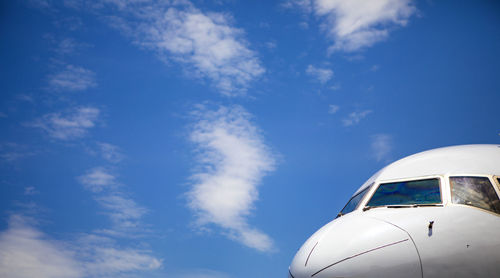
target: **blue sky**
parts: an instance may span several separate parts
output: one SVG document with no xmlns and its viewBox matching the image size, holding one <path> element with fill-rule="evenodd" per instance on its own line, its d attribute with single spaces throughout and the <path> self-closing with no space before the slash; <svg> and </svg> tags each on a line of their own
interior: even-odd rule
<svg viewBox="0 0 500 278">
<path fill-rule="evenodd" d="M 0 277 L 171 277 L 176 278 L 283 277 L 296 250 L 315 230 L 333 219 L 354 191 L 377 170 L 395 160 L 420 151 L 444 146 L 477 143 L 499 143 L 500 124 L 497 109 L 500 102 L 500 5 L 494 1 L 322 0 L 240 1 L 61 0 L 25 0 L 0 3 L 0 90 Z"/>
</svg>

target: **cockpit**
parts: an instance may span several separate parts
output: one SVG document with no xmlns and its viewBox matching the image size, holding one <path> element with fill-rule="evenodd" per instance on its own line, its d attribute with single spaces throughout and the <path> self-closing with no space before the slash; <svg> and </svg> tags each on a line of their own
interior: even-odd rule
<svg viewBox="0 0 500 278">
<path fill-rule="evenodd" d="M 500 178 L 492 176 L 469 176 L 465 175 L 461 176 L 437 177 L 404 180 L 389 182 L 372 183 L 353 195 L 348 202 L 338 214 L 337 218 L 358 209 L 365 211 L 374 208 L 402 208 L 432 206 L 442 206 L 446 203 L 469 206 L 495 213 L 500 214 L 500 207 L 499 190 Z M 450 202 L 443 202 L 443 188 L 449 188 Z"/>
</svg>

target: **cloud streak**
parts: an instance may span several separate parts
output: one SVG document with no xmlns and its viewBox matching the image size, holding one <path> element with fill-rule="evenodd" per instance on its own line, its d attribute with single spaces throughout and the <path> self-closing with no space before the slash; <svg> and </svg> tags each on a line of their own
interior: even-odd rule
<svg viewBox="0 0 500 278">
<path fill-rule="evenodd" d="M 140 274 L 136 277 L 144 277 L 143 275 L 148 272 L 157 269 L 161 267 L 162 261 L 152 256 L 150 251 L 144 249 L 130 248 L 119 248 L 114 241 L 107 237 L 92 235 L 82 235 L 77 242 L 80 247 L 75 247 L 76 251 L 79 255 L 80 261 L 84 263 L 87 275 L 91 277 L 121 277 L 125 274 Z"/>
<path fill-rule="evenodd" d="M 31 225 L 27 223 L 27 219 L 19 215 L 11 215 L 9 222 L 9 226 L 7 230 L 0 233 L 0 277 L 19 278 L 37 277 L 44 278 L 64 278 L 83 277 L 83 270 L 74 257 L 73 253 L 65 249 L 63 244 L 55 241 L 48 240 L 45 235 Z"/>
<path fill-rule="evenodd" d="M 49 76 L 49 88 L 56 91 L 83 91 L 89 88 L 97 86 L 95 79 L 95 73 L 87 69 L 80 67 L 71 65 L 67 65 L 65 69 L 53 75 Z M 71 41 L 67 41 L 59 47 L 63 48 L 60 51 L 64 52 L 73 51 L 73 49 L 69 49 L 75 45 L 71 45 Z"/>
<path fill-rule="evenodd" d="M 335 51 L 354 52 L 364 48 L 369 47 L 378 42 L 386 39 L 393 28 L 399 26 L 406 26 L 410 17 L 415 14 L 417 10 L 414 5 L 412 0 L 372 0 L 368 1 L 362 0 L 292 0 L 286 2 L 285 7 L 297 7 L 307 13 L 313 13 L 318 17 L 324 20 L 322 26 L 323 29 L 333 41 L 333 45 L 329 49 L 330 52 Z"/>
<path fill-rule="evenodd" d="M 318 68 L 311 65 L 308 65 L 306 72 L 309 75 L 313 77 L 319 82 L 322 84 L 324 84 L 330 80 L 333 76 L 334 72 L 330 69 L 324 68 Z"/>
<path fill-rule="evenodd" d="M 197 145 L 198 159 L 201 163 L 192 175 L 193 187 L 188 193 L 189 207 L 196 213 L 198 225 L 205 226 L 209 224 L 215 224 L 223 228 L 229 237 L 249 247 L 262 251 L 271 251 L 273 243 L 270 237 L 257 229 L 249 226 L 246 219 L 250 214 L 258 197 L 258 187 L 263 176 L 274 169 L 275 161 L 269 149 L 263 142 L 259 130 L 250 121 L 251 115 L 238 105 L 229 107 L 221 107 L 215 110 L 207 110 L 204 106 L 194 112 L 197 120 L 190 135 L 190 140 Z"/>
<path fill-rule="evenodd" d="M 370 137 L 372 141 L 371 144 L 372 153 L 377 161 L 381 161 L 387 158 L 390 153 L 392 149 L 393 141 L 392 143 L 392 138 L 390 135 L 386 134 L 376 134 Z"/>
<path fill-rule="evenodd" d="M 132 199 L 128 197 L 123 191 L 123 186 L 116 181 L 116 176 L 108 169 L 104 167 L 97 167 L 87 171 L 87 173 L 79 177 L 78 180 L 85 188 L 94 194 L 94 198 L 97 202 L 104 210 L 104 214 L 108 216 L 112 223 L 112 231 L 107 231 L 115 234 L 119 233 L 123 234 L 127 232 L 140 230 L 142 216 L 147 213 L 147 209 L 140 206 Z"/>
<path fill-rule="evenodd" d="M 119 147 L 112 144 L 101 142 L 97 143 L 97 144 L 100 149 L 102 158 L 103 158 L 107 161 L 112 163 L 116 163 L 121 162 L 124 158 L 125 157 L 121 151 Z"/>
<path fill-rule="evenodd" d="M 31 151 L 31 147 L 24 145 L 16 143 L 10 142 L 2 142 L 4 143 L 0 143 L 0 161 L 3 162 L 11 163 L 16 162 L 23 159 L 27 157 L 33 156 L 37 154 L 38 153 L 32 150 Z"/>
<path fill-rule="evenodd" d="M 83 254 L 87 273 L 91 276 L 104 276 L 115 277 L 119 274 L 141 272 L 157 269 L 162 265 L 162 261 L 151 255 L 151 251 L 146 249 L 126 248 L 119 247 L 114 243 L 114 238 L 127 238 L 141 236 L 147 230 L 142 222 L 142 218 L 149 210 L 137 204 L 124 190 L 124 186 L 118 182 L 116 176 L 110 167 L 95 167 L 76 179 L 92 194 L 94 199 L 101 208 L 101 213 L 107 216 L 110 221 L 110 225 L 103 229 L 97 230 L 90 234 L 84 235 L 79 239 L 79 254 Z M 115 156 L 109 154 L 117 151 L 119 147 L 106 143 L 99 143 L 103 157 L 116 163 Z"/>
<path fill-rule="evenodd" d="M 109 173 L 105 168 L 101 167 L 97 167 L 90 170 L 84 175 L 79 177 L 78 179 L 84 186 L 88 190 L 94 193 L 102 192 L 104 190 L 108 188 L 116 186 L 115 176 Z"/>
<path fill-rule="evenodd" d="M 197 270 L 194 270 L 177 274 L 175 274 L 171 277 L 178 278 L 231 278 L 228 274 L 220 272 L 207 269 L 201 269 Z"/>
<path fill-rule="evenodd" d="M 372 110 L 366 110 L 362 111 L 358 111 L 352 112 L 348 115 L 348 117 L 343 119 L 342 122 L 344 126 L 350 126 L 355 125 L 357 124 L 369 114 L 373 112 Z"/>
<path fill-rule="evenodd" d="M 64 112 L 46 114 L 32 123 L 28 124 L 28 126 L 39 128 L 46 132 L 51 138 L 62 140 L 70 140 L 82 137 L 86 134 L 88 129 L 93 128 L 100 114 L 100 110 L 94 107 L 86 106 L 88 107 L 78 107 L 70 109 Z"/>
<path fill-rule="evenodd" d="M 134 43 L 142 48 L 154 51 L 164 61 L 174 61 L 181 65 L 188 78 L 208 79 L 213 86 L 224 96 L 238 96 L 245 95 L 250 84 L 262 75 L 265 71 L 255 51 L 251 50 L 244 36 L 244 31 L 232 26 L 233 18 L 225 13 L 204 12 L 196 8 L 188 1 L 179 1 L 173 4 L 168 4 L 149 1 L 112 1 L 105 4 L 113 4 L 117 11 L 116 15 L 106 17 L 110 25 L 118 29 L 132 39 Z"/>
<path fill-rule="evenodd" d="M 81 235 L 74 243 L 51 239 L 39 229 L 31 218 L 18 214 L 10 216 L 7 229 L 0 233 L 0 276 L 12 278 L 29 278 L 33 277 L 48 278 L 112 277 L 120 277 L 124 274 L 150 271 L 160 268 L 162 261 L 152 256 L 148 250 L 133 248 L 119 248 L 114 241 L 109 238 L 95 235 Z"/>
<path fill-rule="evenodd" d="M 338 105 L 330 104 L 329 107 L 328 113 L 330 114 L 334 114 L 337 113 L 340 108 Z"/>
</svg>

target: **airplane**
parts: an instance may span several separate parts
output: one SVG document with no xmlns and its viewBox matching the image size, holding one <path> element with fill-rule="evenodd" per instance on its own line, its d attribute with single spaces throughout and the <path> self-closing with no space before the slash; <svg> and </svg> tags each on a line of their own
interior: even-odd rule
<svg viewBox="0 0 500 278">
<path fill-rule="evenodd" d="M 415 154 L 396 161 L 377 172 L 356 191 L 334 220 L 322 227 L 305 242 L 296 254 L 289 268 L 288 278 L 319 278 L 376 277 L 385 278 L 500 277 L 500 145 L 461 145 L 430 150 Z"/>
</svg>

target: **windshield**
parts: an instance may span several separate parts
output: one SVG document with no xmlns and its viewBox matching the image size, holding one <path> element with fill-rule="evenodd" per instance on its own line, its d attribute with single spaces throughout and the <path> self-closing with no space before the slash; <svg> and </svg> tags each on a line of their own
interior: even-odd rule
<svg viewBox="0 0 500 278">
<path fill-rule="evenodd" d="M 342 216 L 355 210 L 360 202 L 371 187 L 374 184 L 371 184 L 371 185 L 364 189 L 360 192 L 352 197 L 349 201 L 337 216 L 338 217 Z"/>
<path fill-rule="evenodd" d="M 441 199 L 439 179 L 435 178 L 433 179 L 395 182 L 380 184 L 373 196 L 368 203 L 367 207 L 400 205 L 437 204 L 441 203 Z"/>
<path fill-rule="evenodd" d="M 458 204 L 463 204 L 473 206 L 494 212 L 500 213 L 500 201 L 491 183 L 487 177 L 450 177 L 451 190 L 452 196 L 452 202 Z"/>
</svg>

